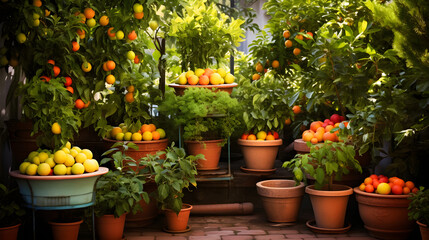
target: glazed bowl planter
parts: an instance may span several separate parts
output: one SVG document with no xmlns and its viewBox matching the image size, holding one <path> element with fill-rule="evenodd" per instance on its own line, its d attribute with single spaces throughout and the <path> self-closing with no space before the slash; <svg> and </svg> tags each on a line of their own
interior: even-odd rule
<svg viewBox="0 0 429 240">
<path fill-rule="evenodd" d="M 238 86 L 238 84 L 236 83 L 227 84 L 213 85 L 181 85 L 174 83 L 167 85 L 175 90 L 175 94 L 178 96 L 182 96 L 187 88 L 197 87 L 198 88 L 204 88 L 215 89 L 215 91 L 224 91 L 229 93 L 230 94 L 231 94 L 234 87 Z"/>
<path fill-rule="evenodd" d="M 20 228 L 21 223 L 19 223 L 17 224 L 12 226 L 4 227 L 0 227 L 0 239 L 5 240 L 16 240 L 18 236 L 19 226 Z"/>
<path fill-rule="evenodd" d="M 279 148 L 282 144 L 282 139 L 261 141 L 255 140 L 248 140 L 238 139 L 238 144 L 240 145 L 243 155 L 245 163 L 247 169 L 266 170 L 270 170 L 274 168 L 274 166 L 278 151 Z"/>
<path fill-rule="evenodd" d="M 167 223 L 165 230 L 168 232 L 174 232 L 178 233 L 187 231 L 187 229 L 189 229 L 188 223 L 190 214 L 191 213 L 192 205 L 187 204 L 183 204 L 182 207 L 181 211 L 177 214 L 173 211 L 167 208 L 164 212 L 166 220 L 166 225 Z"/>
<path fill-rule="evenodd" d="M 100 176 L 106 174 L 109 170 L 105 167 L 100 167 L 98 170 L 92 173 L 86 173 L 79 175 L 45 176 L 32 176 L 20 174 L 18 170 L 10 172 L 10 175 L 15 178 L 18 184 L 20 193 L 21 194 L 26 205 L 30 207 L 44 207 L 67 206 L 76 206 L 78 205 L 82 207 L 92 205 L 94 200 L 94 196 L 95 183 Z"/>
<path fill-rule="evenodd" d="M 122 240 L 126 216 L 126 214 L 124 214 L 117 218 L 116 219 L 114 215 L 105 215 L 96 218 L 96 230 L 98 237 L 99 240 Z"/>
<path fill-rule="evenodd" d="M 345 217 L 349 196 L 353 194 L 353 189 L 349 186 L 333 184 L 333 190 L 318 190 L 314 188 L 314 185 L 310 185 L 305 188 L 305 192 L 309 194 L 314 214 L 317 227 L 325 229 L 339 229 L 344 228 L 345 224 Z"/>
<path fill-rule="evenodd" d="M 221 139 L 216 140 L 198 141 L 184 141 L 188 150 L 188 154 L 195 155 L 202 154 L 205 156 L 205 160 L 201 159 L 197 161 L 197 170 L 214 170 L 219 169 L 218 165 L 220 158 L 221 152 L 221 148 L 222 150 L 221 143 L 225 140 Z"/>
<path fill-rule="evenodd" d="M 268 221 L 273 222 L 283 223 L 288 222 L 295 222 L 297 221 L 305 186 L 302 182 L 297 186 L 295 180 L 287 180 L 280 179 L 276 180 L 269 180 L 261 181 L 256 183 L 257 192 L 260 196 L 262 200 L 263 207 L 265 211 Z"/>
<path fill-rule="evenodd" d="M 365 227 L 369 232 L 371 236 L 382 239 L 408 239 L 415 225 L 414 222 L 408 219 L 408 207 L 411 201 L 408 199 L 411 195 L 384 195 L 373 193 L 362 192 L 357 186 L 354 190 L 356 194 L 356 199 L 358 203 L 359 213 Z"/>
</svg>

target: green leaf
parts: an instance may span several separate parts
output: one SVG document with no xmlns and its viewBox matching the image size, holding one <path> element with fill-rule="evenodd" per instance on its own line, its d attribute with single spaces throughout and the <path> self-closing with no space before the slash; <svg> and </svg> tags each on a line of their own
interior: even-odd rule
<svg viewBox="0 0 429 240">
<path fill-rule="evenodd" d="M 325 176 L 325 173 L 322 168 L 318 168 L 316 169 L 316 173 L 315 180 L 320 184 L 322 184 L 324 180 Z"/>
</svg>

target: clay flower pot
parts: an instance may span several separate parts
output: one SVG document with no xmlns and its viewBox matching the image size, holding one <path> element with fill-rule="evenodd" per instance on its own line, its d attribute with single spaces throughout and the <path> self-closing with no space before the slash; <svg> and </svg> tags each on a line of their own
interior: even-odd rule
<svg viewBox="0 0 429 240">
<path fill-rule="evenodd" d="M 5 240 L 16 240 L 18 235 L 18 231 L 21 224 L 22 223 L 19 223 L 13 226 L 3 227 L 0 228 L 0 239 Z"/>
<path fill-rule="evenodd" d="M 422 239 L 423 240 L 429 240 L 429 230 L 428 225 L 421 223 L 423 222 L 417 221 L 417 223 L 419 226 Z"/>
<path fill-rule="evenodd" d="M 166 221 L 167 225 L 165 230 L 168 232 L 174 232 L 178 233 L 187 231 L 188 228 L 189 230 L 188 224 L 190 213 L 191 213 L 192 205 L 187 204 L 183 204 L 182 207 L 181 211 L 177 214 L 173 211 L 167 208 L 164 212 L 166 219 Z"/>
<path fill-rule="evenodd" d="M 282 139 L 261 141 L 255 140 L 248 140 L 238 139 L 238 143 L 241 148 L 246 166 L 247 169 L 268 170 L 273 170 L 279 147 L 282 145 Z"/>
<path fill-rule="evenodd" d="M 318 228 L 327 229 L 337 229 L 344 228 L 345 224 L 345 217 L 349 196 L 353 194 L 353 188 L 343 185 L 339 185 L 333 184 L 333 190 L 330 191 L 326 190 L 315 190 L 314 185 L 310 185 L 305 188 L 305 192 L 309 194 L 313 209 L 316 224 Z"/>
<path fill-rule="evenodd" d="M 150 197 L 149 203 L 145 203 L 144 199 L 140 200 L 137 204 L 140 204 L 142 210 L 137 211 L 135 214 L 129 212 L 126 216 L 126 221 L 125 226 L 128 228 L 141 227 L 146 226 L 152 224 L 154 220 L 158 215 L 159 211 L 155 197 Z M 150 196 L 153 192 L 157 191 L 157 185 L 153 181 L 149 181 L 145 183 L 143 188 L 145 192 L 147 192 Z"/>
<path fill-rule="evenodd" d="M 130 148 L 126 151 L 126 155 L 134 159 L 135 160 L 137 160 L 144 157 L 149 154 L 155 154 L 159 151 L 163 151 L 167 148 L 168 144 L 168 138 L 163 138 L 165 139 L 146 141 L 131 141 L 138 146 L 137 150 Z M 105 138 L 103 140 L 105 144 L 105 148 L 106 150 L 110 149 L 112 145 L 119 141 Z"/>
<path fill-rule="evenodd" d="M 96 229 L 98 237 L 99 240 L 121 240 L 123 235 L 124 228 L 126 216 L 126 214 L 122 214 L 119 218 L 115 218 L 114 215 L 105 215 L 96 218 Z"/>
<path fill-rule="evenodd" d="M 356 194 L 356 199 L 358 203 L 359 213 L 365 227 L 373 237 L 383 239 L 408 239 L 408 238 L 414 227 L 414 222 L 408 219 L 408 207 L 411 201 L 408 199 L 411 195 L 382 195 L 380 194 L 363 192 L 357 187 L 353 189 Z"/>
<path fill-rule="evenodd" d="M 187 145 L 188 154 L 194 155 L 201 154 L 205 155 L 205 160 L 201 159 L 197 161 L 197 170 L 215 170 L 219 168 L 218 165 L 221 153 L 221 145 L 219 145 L 223 142 L 223 138 L 218 140 L 196 141 L 185 141 L 186 147 Z"/>
<path fill-rule="evenodd" d="M 78 221 L 65 222 L 59 221 L 49 221 L 50 226 L 51 225 L 53 237 L 54 240 L 77 240 L 78 238 L 80 225 L 83 221 L 84 220 L 80 220 Z"/>
<path fill-rule="evenodd" d="M 269 180 L 261 181 L 256 183 L 257 192 L 261 197 L 263 205 L 268 221 L 273 222 L 296 222 L 297 220 L 302 198 L 304 194 L 304 189 L 305 185 L 301 182 L 297 187 L 295 180 L 286 180 L 280 179 L 278 180 Z"/>
</svg>

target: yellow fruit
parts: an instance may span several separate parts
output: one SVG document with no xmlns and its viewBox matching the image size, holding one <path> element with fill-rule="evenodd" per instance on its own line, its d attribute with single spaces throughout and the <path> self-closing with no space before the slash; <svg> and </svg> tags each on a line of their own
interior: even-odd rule
<svg viewBox="0 0 429 240">
<path fill-rule="evenodd" d="M 24 172 L 28 175 L 36 175 L 38 167 L 39 166 L 35 164 L 31 164 L 26 168 L 26 172 Z"/>
<path fill-rule="evenodd" d="M 81 153 L 84 153 L 87 157 L 87 159 L 92 159 L 93 157 L 93 153 L 88 149 L 85 149 L 81 150 Z"/>
<path fill-rule="evenodd" d="M 92 65 L 88 62 L 83 62 L 81 67 L 84 72 L 90 72 L 92 68 Z"/>
<path fill-rule="evenodd" d="M 24 162 L 20 164 L 19 169 L 19 170 L 21 174 L 25 174 L 26 172 L 27 167 L 32 164 L 29 162 Z"/>
<path fill-rule="evenodd" d="M 71 172 L 72 168 L 73 167 L 66 167 L 66 175 L 71 175 L 72 174 L 72 170 Z"/>
<path fill-rule="evenodd" d="M 185 78 L 188 78 L 193 75 L 195 75 L 193 71 L 192 70 L 188 70 L 190 71 L 187 71 L 185 76 L 187 77 Z"/>
<path fill-rule="evenodd" d="M 57 164 L 53 169 L 54 174 L 57 175 L 65 175 L 67 172 L 67 167 L 63 164 Z"/>
<path fill-rule="evenodd" d="M 123 31 L 120 30 L 116 32 L 116 39 L 121 40 L 125 37 L 123 36 L 125 36 Z"/>
<path fill-rule="evenodd" d="M 134 51 L 128 51 L 127 53 L 127 57 L 128 59 L 133 61 L 135 57 L 135 55 Z"/>
<path fill-rule="evenodd" d="M 160 136 L 160 139 L 162 139 L 166 137 L 166 135 L 165 131 L 161 128 L 157 128 L 156 131 L 159 132 Z"/>
<path fill-rule="evenodd" d="M 124 135 L 123 140 L 128 141 L 130 141 L 132 138 L 132 133 L 130 132 L 126 132 Z"/>
<path fill-rule="evenodd" d="M 105 26 L 108 25 L 109 21 L 109 18 L 106 16 L 102 16 L 99 21 L 99 22 L 101 26 Z"/>
<path fill-rule="evenodd" d="M 46 163 L 42 163 L 38 166 L 37 170 L 37 174 L 42 176 L 46 176 L 50 174 L 51 169 L 50 165 Z"/>
<path fill-rule="evenodd" d="M 231 73 L 230 73 L 226 74 L 226 75 L 224 79 L 226 84 L 230 84 L 234 82 L 235 78 Z"/>
<path fill-rule="evenodd" d="M 132 136 L 132 141 L 141 141 L 142 139 L 142 135 L 141 134 L 137 132 L 138 133 L 133 133 Z"/>
<path fill-rule="evenodd" d="M 71 149 L 71 144 L 68 140 L 67 143 L 65 145 L 66 148 Z"/>
<path fill-rule="evenodd" d="M 97 161 L 94 159 L 90 159 L 86 160 L 83 164 L 84 168 L 85 168 L 85 172 L 86 172 L 90 173 L 98 170 L 99 169 L 99 165 Z"/>
<path fill-rule="evenodd" d="M 222 79 L 220 75 L 217 73 L 212 73 L 209 78 L 210 78 L 210 84 L 215 85 L 217 85 L 221 83 L 221 79 Z"/>
<path fill-rule="evenodd" d="M 49 156 L 46 152 L 40 152 L 38 155 L 39 159 L 41 163 L 45 162 L 46 159 L 50 157 Z"/>
<path fill-rule="evenodd" d="M 121 133 L 116 134 L 116 135 L 115 139 L 119 141 L 125 140 L 124 139 L 124 133 L 121 132 Z"/>
<path fill-rule="evenodd" d="M 61 126 L 56 122 L 52 124 L 51 130 L 53 134 L 61 134 Z"/>
<path fill-rule="evenodd" d="M 222 68 L 218 68 L 220 69 L 217 69 L 217 73 L 223 78 L 225 78 L 225 77 L 227 74 L 226 70 Z"/>
<path fill-rule="evenodd" d="M 33 151 L 30 153 L 29 154 L 27 158 L 29 161 L 33 161 L 32 160 L 36 155 L 37 157 L 39 153 L 37 151 Z"/>
<path fill-rule="evenodd" d="M 36 164 L 37 165 L 41 164 L 40 163 L 40 158 L 37 156 L 32 159 L 32 163 Z"/>
<path fill-rule="evenodd" d="M 149 131 L 147 131 L 143 133 L 142 139 L 145 141 L 151 141 L 153 137 L 151 132 Z"/>
<path fill-rule="evenodd" d="M 93 18 L 89 18 L 91 19 L 87 19 L 86 22 L 87 26 L 91 28 L 95 26 L 96 24 L 96 20 Z"/>
<path fill-rule="evenodd" d="M 75 163 L 72 167 L 71 169 L 71 173 L 75 175 L 82 174 L 85 172 L 85 168 L 82 163 Z"/>
<path fill-rule="evenodd" d="M 59 150 L 54 153 L 54 159 L 52 159 L 56 162 L 54 163 L 60 164 L 65 162 L 67 158 L 67 154 L 62 150 Z"/>
<path fill-rule="evenodd" d="M 380 194 L 386 195 L 390 194 L 391 190 L 391 188 L 389 184 L 387 183 L 380 183 L 377 187 L 376 191 Z"/>
<path fill-rule="evenodd" d="M 75 150 L 79 153 L 81 150 L 79 147 L 75 146 L 74 147 L 73 146 L 71 150 Z"/>
<path fill-rule="evenodd" d="M 72 155 L 73 157 L 77 157 L 76 156 L 79 152 L 75 149 L 71 149 L 70 151 L 70 155 Z"/>
<path fill-rule="evenodd" d="M 121 133 L 122 133 L 122 129 L 119 127 L 114 127 L 111 131 L 110 136 L 111 134 L 111 138 L 115 139 L 116 138 L 116 134 Z"/>
<path fill-rule="evenodd" d="M 261 140 L 265 140 L 267 135 L 268 134 L 264 131 L 259 131 L 256 136 L 258 140 L 261 139 Z"/>
<path fill-rule="evenodd" d="M 65 166 L 69 167 L 73 166 L 73 165 L 75 162 L 75 160 L 73 156 L 69 154 L 66 154 L 67 158 L 65 162 L 64 163 Z"/>
<path fill-rule="evenodd" d="M 204 74 L 205 70 L 200 68 L 199 68 L 195 70 L 195 74 L 198 78 L 199 77 Z"/>
<path fill-rule="evenodd" d="M 157 22 L 157 21 L 152 20 L 152 21 L 149 22 L 149 26 L 154 32 L 158 27 L 159 26 Z"/>
<path fill-rule="evenodd" d="M 60 150 L 62 150 L 66 153 L 69 154 L 70 153 L 70 149 L 65 147 Z"/>
<path fill-rule="evenodd" d="M 86 155 L 85 154 L 81 152 L 82 153 L 78 153 L 75 157 L 75 161 L 78 163 L 82 163 L 86 160 L 88 159 Z"/>
<path fill-rule="evenodd" d="M 26 35 L 22 33 L 19 33 L 17 36 L 17 41 L 22 44 L 23 43 L 25 42 L 27 38 L 26 39 Z"/>
<path fill-rule="evenodd" d="M 136 2 L 133 6 L 133 10 L 135 13 L 139 13 L 143 12 L 143 6 L 141 4 L 137 3 Z"/>
<path fill-rule="evenodd" d="M 52 168 L 55 166 L 55 162 L 54 162 L 53 158 L 49 157 L 51 158 L 46 159 L 45 162 L 46 163 Z"/>
<path fill-rule="evenodd" d="M 182 73 L 179 77 L 178 82 L 180 85 L 184 85 L 187 84 L 187 80 L 186 73 Z"/>
<path fill-rule="evenodd" d="M 34 21 L 33 19 L 33 25 L 34 27 L 38 27 L 40 24 L 40 20 L 39 19 L 35 19 Z"/>
</svg>

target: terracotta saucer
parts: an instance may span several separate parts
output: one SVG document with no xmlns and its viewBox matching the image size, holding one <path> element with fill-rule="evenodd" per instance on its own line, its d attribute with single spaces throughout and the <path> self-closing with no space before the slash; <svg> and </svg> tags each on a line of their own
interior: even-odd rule
<svg viewBox="0 0 429 240">
<path fill-rule="evenodd" d="M 306 223 L 307 227 L 309 227 L 311 231 L 315 232 L 316 233 L 331 234 L 335 234 L 344 233 L 350 230 L 351 226 L 350 222 L 346 224 L 348 225 L 343 228 L 333 229 L 332 229 L 317 227 L 314 219 L 310 220 L 309 219 Z"/>
<path fill-rule="evenodd" d="M 211 171 L 220 169 L 219 165 L 218 167 L 212 168 L 203 168 L 201 169 L 202 168 L 197 168 L 197 171 Z"/>
<path fill-rule="evenodd" d="M 277 168 L 265 170 L 255 169 L 250 169 L 246 168 L 243 166 L 240 167 L 240 168 L 242 172 L 249 173 L 263 175 L 270 175 L 276 172 Z"/>
<path fill-rule="evenodd" d="M 187 226 L 185 230 L 176 231 L 170 230 L 166 227 L 168 226 L 163 226 L 162 230 L 165 232 L 170 233 L 176 234 L 177 233 L 183 233 L 188 232 L 192 229 L 191 228 L 190 226 Z"/>
</svg>

